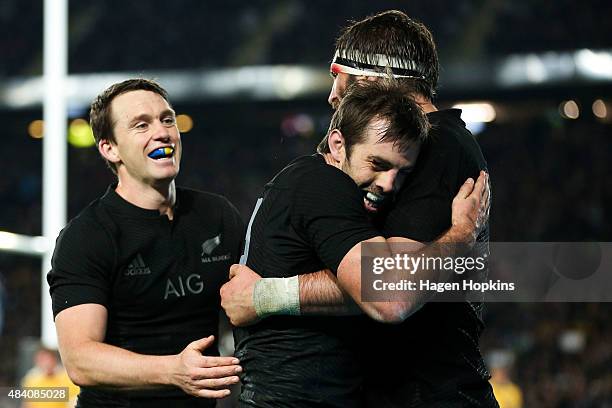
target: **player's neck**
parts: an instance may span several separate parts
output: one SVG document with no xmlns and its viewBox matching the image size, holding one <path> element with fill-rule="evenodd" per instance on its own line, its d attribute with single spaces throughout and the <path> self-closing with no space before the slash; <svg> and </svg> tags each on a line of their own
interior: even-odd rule
<svg viewBox="0 0 612 408">
<path fill-rule="evenodd" d="M 130 203 L 138 207 L 151 210 L 159 210 L 160 214 L 165 214 L 171 219 L 173 219 L 173 208 L 176 202 L 176 189 L 174 180 L 167 182 L 161 182 L 153 186 L 138 183 L 131 179 L 123 180 L 119 179 L 118 185 L 115 190 L 119 196 Z"/>
</svg>

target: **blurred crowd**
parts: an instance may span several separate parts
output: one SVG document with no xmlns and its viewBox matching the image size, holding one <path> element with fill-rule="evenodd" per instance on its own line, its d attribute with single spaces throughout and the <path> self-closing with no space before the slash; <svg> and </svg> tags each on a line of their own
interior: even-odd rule
<svg viewBox="0 0 612 408">
<path fill-rule="evenodd" d="M 488 326 L 481 340 L 481 349 L 488 359 L 489 367 L 495 378 L 508 374 L 509 379 L 521 390 L 524 407 L 553 408 L 612 408 L 612 328 L 608 319 L 612 312 L 612 303 L 549 303 L 527 304 L 487 304 L 486 322 Z M 506 362 L 495 361 L 501 352 L 508 357 Z"/>
<path fill-rule="evenodd" d="M 325 0 L 252 1 L 247 3 L 236 0 L 215 1 L 179 0 L 169 4 L 161 0 L 148 0 L 145 7 L 141 2 L 107 0 L 103 2 L 69 1 L 69 71 L 73 73 L 154 69 L 181 69 L 266 64 L 324 64 L 330 60 L 333 41 L 340 27 L 351 19 L 357 19 L 384 9 L 397 8 L 422 21 L 429 27 L 438 43 L 443 63 L 453 58 L 469 58 L 512 53 L 610 47 L 611 29 L 599 16 L 610 15 L 610 2 L 591 0 L 581 2 L 537 0 L 514 2 L 506 1 L 460 0 L 451 4 L 443 0 L 403 2 L 383 0 L 373 3 L 367 0 L 339 0 L 331 4 Z M 0 5 L 0 48 L 4 50 L 0 72 L 0 77 L 39 75 L 42 71 L 42 1 L 4 0 Z"/>
<path fill-rule="evenodd" d="M 612 167 L 609 160 L 609 154 L 612 150 L 611 126 L 587 118 L 575 121 L 562 120 L 554 111 L 551 116 L 517 121 L 490 126 L 478 138 L 489 165 L 493 187 L 494 199 L 491 220 L 492 239 L 498 241 L 609 241 L 612 236 L 612 186 L 608 180 Z"/>
</svg>

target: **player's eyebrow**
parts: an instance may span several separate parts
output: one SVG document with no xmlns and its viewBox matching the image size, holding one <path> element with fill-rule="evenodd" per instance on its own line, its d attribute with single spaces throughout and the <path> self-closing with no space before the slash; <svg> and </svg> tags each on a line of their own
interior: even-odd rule
<svg viewBox="0 0 612 408">
<path fill-rule="evenodd" d="M 380 167 L 387 168 L 392 168 L 393 164 L 387 160 L 379 156 L 373 155 L 369 155 L 367 160 L 375 164 Z"/>
<path fill-rule="evenodd" d="M 379 156 L 373 155 L 369 155 L 367 159 L 375 165 L 385 170 L 391 169 L 395 166 L 391 162 L 386 159 Z M 411 165 L 405 166 L 400 168 L 399 171 L 406 174 L 411 172 L 414 168 L 414 164 L 409 164 Z"/>
<path fill-rule="evenodd" d="M 130 127 L 130 128 L 136 124 L 138 122 L 143 121 L 147 122 L 151 120 L 152 116 L 148 114 L 144 113 L 137 115 L 131 119 L 128 123 L 128 127 Z"/>
<path fill-rule="evenodd" d="M 128 123 L 128 127 L 132 127 L 137 123 L 141 121 L 143 121 L 148 122 L 152 120 L 152 115 L 151 115 L 147 113 L 143 113 L 136 116 Z M 159 116 L 162 117 L 170 116 L 174 117 L 176 115 L 175 114 L 174 110 L 170 109 L 166 109 L 161 112 Z"/>
<path fill-rule="evenodd" d="M 160 117 L 169 116 L 176 116 L 176 112 L 172 109 L 168 108 L 161 112 Z"/>
</svg>

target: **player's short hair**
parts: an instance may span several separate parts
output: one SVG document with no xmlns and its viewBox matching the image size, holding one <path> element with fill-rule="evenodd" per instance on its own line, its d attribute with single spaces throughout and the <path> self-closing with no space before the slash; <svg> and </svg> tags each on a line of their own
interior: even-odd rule
<svg viewBox="0 0 612 408">
<path fill-rule="evenodd" d="M 388 123 L 382 134 L 379 142 L 393 142 L 399 150 L 405 150 L 416 142 L 423 142 L 427 137 L 430 127 L 427 117 L 407 90 L 405 85 L 392 78 L 383 78 L 382 80 L 357 82 L 347 88 L 346 93 L 332 117 L 328 131 L 316 150 L 320 153 L 330 153 L 328 138 L 332 131 L 336 129 L 340 131 L 344 137 L 346 153 L 348 159 L 354 145 L 364 142 L 367 129 L 373 119 L 383 119 Z"/>
<path fill-rule="evenodd" d="M 116 143 L 113 127 L 114 125 L 111 109 L 111 102 L 118 96 L 131 91 L 144 90 L 153 92 L 161 96 L 169 104 L 167 91 L 156 82 L 150 79 L 138 78 L 134 78 L 113 84 L 97 96 L 91 104 L 89 118 L 96 145 L 97 147 L 101 140 L 108 140 L 109 142 Z M 107 161 L 107 163 L 111 170 L 116 174 L 116 169 L 114 165 Z"/>
<path fill-rule="evenodd" d="M 399 81 L 411 86 L 414 92 L 422 95 L 434 101 L 439 74 L 439 62 L 435 44 L 431 32 L 421 23 L 408 17 L 405 13 L 397 10 L 389 10 L 368 17 L 358 22 L 353 22 L 342 30 L 336 41 L 336 49 L 334 60 L 360 70 L 379 71 L 391 68 L 395 76 Z"/>
</svg>

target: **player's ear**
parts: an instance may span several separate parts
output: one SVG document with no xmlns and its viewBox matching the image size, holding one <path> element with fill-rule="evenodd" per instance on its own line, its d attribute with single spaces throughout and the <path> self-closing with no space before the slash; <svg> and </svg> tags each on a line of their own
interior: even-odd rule
<svg viewBox="0 0 612 408">
<path fill-rule="evenodd" d="M 338 163 L 344 163 L 346 156 L 346 143 L 344 138 L 340 130 L 335 129 L 331 131 L 328 137 L 328 143 L 331 155 L 334 160 Z"/>
<path fill-rule="evenodd" d="M 113 163 L 117 163 L 121 161 L 119 154 L 117 150 L 117 146 L 108 139 L 101 139 L 98 145 L 98 150 L 101 155 L 109 162 Z"/>
</svg>

